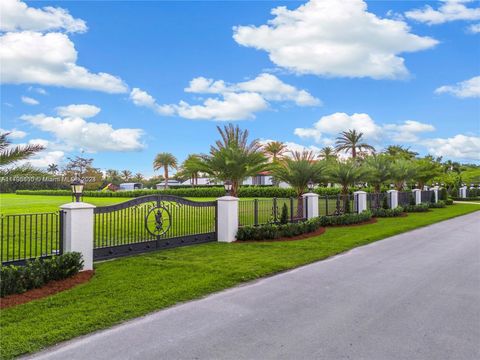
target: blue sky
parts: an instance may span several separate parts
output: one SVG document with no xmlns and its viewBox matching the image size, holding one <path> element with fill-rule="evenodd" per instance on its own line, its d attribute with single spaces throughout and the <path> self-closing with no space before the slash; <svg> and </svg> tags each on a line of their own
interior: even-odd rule
<svg viewBox="0 0 480 360">
<path fill-rule="evenodd" d="M 429 153 L 451 159 L 478 163 L 480 159 L 480 32 L 479 2 L 353 1 L 271 2 L 266 1 L 230 2 L 26 2 L 2 0 L 1 51 L 1 129 L 12 132 L 15 143 L 40 142 L 48 147 L 31 162 L 38 167 L 53 162 L 63 164 L 67 157 L 84 152 L 95 159 L 94 165 L 102 169 L 115 168 L 152 175 L 152 160 L 157 152 L 171 151 L 181 162 L 189 153 L 206 152 L 217 137 L 215 127 L 232 121 L 249 130 L 254 138 L 285 141 L 293 149 L 304 147 L 315 149 L 331 144 L 338 131 L 356 127 L 379 149 L 389 144 L 403 144 L 423 154 Z"/>
</svg>

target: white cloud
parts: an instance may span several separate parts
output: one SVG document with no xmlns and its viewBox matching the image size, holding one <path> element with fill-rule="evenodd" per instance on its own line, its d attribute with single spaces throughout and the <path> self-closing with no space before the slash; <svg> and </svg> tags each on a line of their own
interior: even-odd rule
<svg viewBox="0 0 480 360">
<path fill-rule="evenodd" d="M 45 89 L 37 87 L 33 87 L 31 85 L 28 89 L 29 91 L 38 93 L 39 94 L 43 95 L 47 95 L 47 91 Z"/>
<path fill-rule="evenodd" d="M 463 160 L 480 160 L 480 137 L 458 134 L 450 138 L 440 138 L 425 140 L 423 143 L 431 154 L 435 156 L 442 156 L 448 158 L 453 158 Z"/>
<path fill-rule="evenodd" d="M 0 3 L 0 11 L 1 15 L 0 30 L 7 32 L 28 30 L 31 31 L 40 31 L 63 30 L 67 32 L 85 32 L 87 29 L 86 23 L 82 20 L 73 18 L 67 10 L 48 6 L 40 9 L 29 7 L 23 2 L 16 0 L 2 0 Z"/>
<path fill-rule="evenodd" d="M 447 85 L 439 87 L 435 91 L 436 94 L 448 93 L 460 98 L 476 98 L 480 97 L 480 75 L 472 78 L 458 83 L 454 85 Z"/>
<path fill-rule="evenodd" d="M 428 5 L 421 9 L 416 9 L 405 12 L 405 17 L 430 25 L 439 24 L 459 20 L 476 20 L 480 19 L 480 8 L 470 8 L 464 5 L 464 3 L 472 2 L 469 0 L 445 0 L 437 10 Z"/>
<path fill-rule="evenodd" d="M 79 116 L 55 117 L 47 116 L 43 114 L 35 115 L 22 115 L 21 119 L 29 123 L 40 130 L 50 133 L 54 135 L 58 143 L 63 144 L 66 149 L 83 149 L 88 152 L 109 151 L 118 151 L 120 152 L 141 150 L 144 146 L 141 142 L 141 138 L 143 134 L 143 129 L 124 128 L 114 129 L 109 123 L 104 123 L 88 122 Z"/>
<path fill-rule="evenodd" d="M 192 79 L 189 84 L 184 90 L 189 93 L 202 94 L 216 94 L 215 98 L 211 97 L 204 100 L 202 104 L 193 105 L 181 100 L 178 104 L 171 104 L 159 105 L 153 96 L 140 89 L 134 88 L 130 94 L 130 98 L 135 105 L 147 107 L 162 115 L 176 115 L 189 119 L 199 119 L 225 121 L 234 120 L 251 119 L 255 117 L 255 113 L 269 108 L 269 102 L 280 102 L 291 101 L 300 106 L 319 106 L 322 102 L 304 90 L 300 90 L 293 86 L 283 82 L 274 75 L 263 73 L 248 81 L 230 84 L 222 80 L 216 80 L 199 77 Z"/>
<path fill-rule="evenodd" d="M 7 133 L 9 133 L 8 138 L 11 139 L 20 139 L 24 138 L 27 134 L 26 132 L 19 130 L 14 129 L 8 130 L 7 130 L 0 128 L 0 134 Z"/>
<path fill-rule="evenodd" d="M 29 105 L 38 105 L 39 103 L 39 101 L 33 98 L 25 96 L 22 96 L 21 99 L 22 102 Z"/>
<path fill-rule="evenodd" d="M 325 139 L 323 135 L 337 135 L 341 132 L 349 129 L 353 129 L 363 133 L 365 138 L 372 140 L 378 139 L 381 133 L 381 129 L 368 114 L 362 113 L 355 113 L 351 115 L 337 112 L 333 114 L 321 117 L 316 123 L 314 123 L 312 128 L 297 128 L 294 130 L 294 134 L 305 139 L 310 138 L 319 143 L 326 141 L 330 144 L 332 139 Z"/>
<path fill-rule="evenodd" d="M 419 140 L 418 135 L 425 132 L 431 132 L 435 130 L 434 126 L 430 124 L 427 124 L 412 120 L 408 120 L 401 124 L 387 124 L 383 127 L 386 132 L 391 139 L 398 142 L 415 142 Z"/>
<path fill-rule="evenodd" d="M 471 34 L 476 34 L 480 33 L 480 23 L 476 24 L 473 24 L 468 27 L 468 32 L 473 33 Z"/>
<path fill-rule="evenodd" d="M 25 31 L 16 33 L 6 33 L 0 37 L 0 61 L 2 65 L 0 69 L 1 82 L 14 84 L 33 83 L 37 84 L 94 90 L 110 93 L 123 93 L 127 91 L 127 85 L 119 78 L 106 73 L 92 73 L 87 69 L 76 64 L 77 58 L 77 52 L 73 44 L 66 34 L 58 33 L 44 33 Z"/>
<path fill-rule="evenodd" d="M 42 151 L 33 157 L 20 163 L 28 163 L 36 168 L 47 168 L 49 164 L 57 164 L 62 163 L 65 155 L 64 151 Z"/>
<path fill-rule="evenodd" d="M 57 114 L 63 117 L 73 117 L 88 118 L 96 116 L 101 110 L 99 107 L 93 105 L 85 104 L 74 104 L 66 106 L 61 106 L 56 108 Z"/>
<path fill-rule="evenodd" d="M 312 0 L 291 11 L 284 6 L 274 8 L 271 12 L 275 17 L 266 24 L 259 26 L 235 26 L 233 38 L 241 45 L 268 52 L 271 61 L 279 66 L 300 74 L 309 74 L 346 77 L 370 77 L 375 79 L 404 77 L 409 73 L 404 64 L 404 59 L 397 54 L 407 52 L 414 52 L 434 47 L 439 42 L 429 37 L 421 37 L 411 33 L 407 24 L 400 20 L 380 18 L 367 11 L 367 4 L 361 0 L 342 1 L 330 0 Z"/>
<path fill-rule="evenodd" d="M 153 97 L 145 91 L 138 88 L 133 88 L 130 94 L 130 98 L 135 105 L 139 106 L 148 107 L 156 112 L 161 115 L 172 115 L 176 112 L 173 106 L 167 105 L 159 105 Z"/>
</svg>

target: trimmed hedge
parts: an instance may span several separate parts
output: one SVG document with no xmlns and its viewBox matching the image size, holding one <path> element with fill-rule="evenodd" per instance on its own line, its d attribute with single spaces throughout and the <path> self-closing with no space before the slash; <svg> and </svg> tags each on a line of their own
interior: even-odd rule
<svg viewBox="0 0 480 360">
<path fill-rule="evenodd" d="M 346 214 L 338 216 L 322 216 L 302 222 L 283 224 L 269 224 L 258 226 L 246 226 L 239 228 L 236 237 L 238 241 L 261 240 L 268 240 L 286 237 L 292 237 L 315 231 L 321 227 L 336 225 L 345 225 L 361 223 L 370 220 L 372 216 L 371 212 L 367 211 L 358 214 Z"/>
<path fill-rule="evenodd" d="M 439 202 L 435 203 L 429 203 L 429 207 L 432 208 L 445 208 L 446 206 L 446 205 L 445 201 L 441 200 Z"/>
<path fill-rule="evenodd" d="M 404 211 L 407 212 L 427 212 L 429 209 L 429 203 L 421 203 L 423 204 L 413 205 L 409 205 L 404 207 Z"/>
<path fill-rule="evenodd" d="M 37 259 L 27 262 L 25 266 L 14 266 L 16 265 L 1 266 L 0 271 L 0 297 L 4 297 L 11 294 L 22 293 L 28 290 L 41 287 L 51 281 L 64 279 L 72 276 L 76 274 L 82 269 L 83 265 L 82 255 L 77 252 L 70 252 L 47 259 Z"/>
<path fill-rule="evenodd" d="M 404 212 L 404 208 L 400 206 L 399 206 L 394 209 L 386 209 L 382 208 L 374 209 L 372 211 L 372 216 L 375 217 L 394 217 L 401 216 Z"/>
</svg>

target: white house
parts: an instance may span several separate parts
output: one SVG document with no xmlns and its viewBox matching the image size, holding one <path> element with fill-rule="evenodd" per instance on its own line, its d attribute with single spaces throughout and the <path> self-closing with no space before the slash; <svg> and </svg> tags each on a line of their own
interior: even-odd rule
<svg viewBox="0 0 480 360">
<path fill-rule="evenodd" d="M 143 187 L 144 186 L 140 183 L 121 183 L 119 186 L 119 191 L 126 191 L 142 189 Z"/>
</svg>

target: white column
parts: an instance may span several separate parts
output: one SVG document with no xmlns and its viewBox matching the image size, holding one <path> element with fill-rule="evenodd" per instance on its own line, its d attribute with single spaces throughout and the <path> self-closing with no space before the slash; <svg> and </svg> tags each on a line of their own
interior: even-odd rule
<svg viewBox="0 0 480 360">
<path fill-rule="evenodd" d="M 318 206 L 318 201 L 319 195 L 315 193 L 307 193 L 302 195 L 304 203 L 303 210 L 303 217 L 309 219 L 318 217 L 319 213 Z"/>
<path fill-rule="evenodd" d="M 414 196 L 415 202 L 416 205 L 421 204 L 421 189 L 413 189 L 412 191 Z"/>
<path fill-rule="evenodd" d="M 360 213 L 366 210 L 367 210 L 367 193 L 363 191 L 358 191 L 354 192 L 354 200 L 355 198 L 357 212 Z"/>
<path fill-rule="evenodd" d="M 438 203 L 439 199 L 439 186 L 435 186 L 431 189 L 434 191 L 435 199 L 435 203 Z"/>
<path fill-rule="evenodd" d="M 60 209 L 64 211 L 63 238 L 63 248 L 64 252 L 78 252 L 82 254 L 84 263 L 83 270 L 93 270 L 93 256 L 94 234 L 94 210 L 95 206 L 87 203 L 79 202 L 74 202 L 60 206 Z"/>
<path fill-rule="evenodd" d="M 390 208 L 392 209 L 396 209 L 394 208 L 398 207 L 398 190 L 388 190 L 387 193 L 390 199 Z"/>
<path fill-rule="evenodd" d="M 217 199 L 217 240 L 220 242 L 232 242 L 236 240 L 236 236 L 238 229 L 238 220 L 239 215 L 238 206 L 239 199 L 235 197 L 229 196 L 225 196 Z"/>
<path fill-rule="evenodd" d="M 466 186 L 462 186 L 461 188 L 460 186 L 459 193 L 459 197 L 462 198 L 466 198 L 467 196 L 467 188 Z"/>
</svg>

